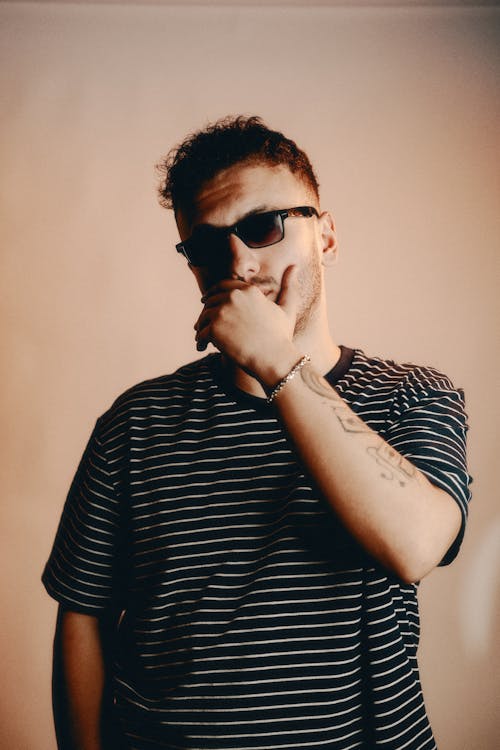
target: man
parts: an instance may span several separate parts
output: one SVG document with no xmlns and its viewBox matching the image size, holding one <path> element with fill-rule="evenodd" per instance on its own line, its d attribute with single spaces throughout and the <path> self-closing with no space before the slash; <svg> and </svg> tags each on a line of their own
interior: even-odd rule
<svg viewBox="0 0 500 750">
<path fill-rule="evenodd" d="M 165 160 L 161 202 L 174 210 L 181 240 L 176 249 L 185 255 L 202 293 L 202 310 L 194 324 L 198 350 L 212 343 L 218 351 L 169 374 L 130 388 L 98 421 L 71 488 L 44 579 L 48 592 L 61 602 L 55 652 L 55 692 L 60 746 L 87 750 L 103 748 L 174 749 L 374 748 L 428 750 L 435 747 L 421 694 L 416 657 L 419 633 L 416 583 L 437 565 L 450 562 L 460 546 L 469 498 L 462 394 L 437 370 L 373 358 L 333 342 L 328 328 L 323 273 L 338 253 L 334 221 L 320 206 L 317 180 L 306 154 L 282 134 L 268 129 L 259 118 L 225 118 L 188 139 Z"/>
</svg>

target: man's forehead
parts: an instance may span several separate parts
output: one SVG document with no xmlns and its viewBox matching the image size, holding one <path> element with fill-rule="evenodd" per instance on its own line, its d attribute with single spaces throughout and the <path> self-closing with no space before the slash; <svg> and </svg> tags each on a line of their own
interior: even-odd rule
<svg viewBox="0 0 500 750">
<path fill-rule="evenodd" d="M 253 164 L 239 164 L 222 171 L 202 186 L 193 203 L 192 216 L 178 217 L 179 229 L 185 233 L 190 228 L 201 223 L 208 223 L 216 225 L 231 225 L 250 213 L 288 207 L 306 202 L 306 198 L 311 199 L 306 184 L 285 165 Z"/>
</svg>

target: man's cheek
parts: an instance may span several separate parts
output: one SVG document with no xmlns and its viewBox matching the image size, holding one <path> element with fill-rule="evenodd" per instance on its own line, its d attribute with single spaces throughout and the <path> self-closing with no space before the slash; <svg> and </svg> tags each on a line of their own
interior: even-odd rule
<svg viewBox="0 0 500 750">
<path fill-rule="evenodd" d="M 201 292 L 204 293 L 221 280 L 225 277 L 219 273 L 215 272 L 213 268 L 201 267 L 192 268 L 191 269 L 195 276 Z"/>
</svg>

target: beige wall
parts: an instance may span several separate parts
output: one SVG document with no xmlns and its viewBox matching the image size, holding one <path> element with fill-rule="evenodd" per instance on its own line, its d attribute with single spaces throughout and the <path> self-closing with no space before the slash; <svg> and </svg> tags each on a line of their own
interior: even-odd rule
<svg viewBox="0 0 500 750">
<path fill-rule="evenodd" d="M 309 152 L 319 171 L 323 202 L 336 215 L 342 254 L 328 278 L 332 328 L 337 342 L 363 347 L 368 352 L 438 366 L 465 388 L 470 416 L 470 465 L 476 478 L 470 526 L 461 557 L 448 569 L 438 571 L 422 584 L 422 673 L 427 702 L 441 750 L 490 750 L 498 746 L 499 720 L 494 715 L 495 693 L 499 695 L 499 516 L 497 508 L 498 396 L 498 351 L 494 345 L 498 306 L 498 150 L 494 132 L 498 122 L 498 9 L 264 9 L 132 7 L 3 3 L 0 7 L 1 142 L 3 423 L 2 442 L 4 464 L 1 508 L 0 583 L 2 588 L 0 746 L 13 750 L 54 750 L 49 685 L 51 639 L 56 607 L 38 583 L 71 477 L 95 419 L 121 390 L 139 380 L 165 372 L 196 356 L 192 328 L 199 300 L 188 271 L 171 246 L 177 240 L 172 218 L 155 204 L 154 162 L 189 130 L 228 112 L 259 113 L 297 139 Z"/>
</svg>

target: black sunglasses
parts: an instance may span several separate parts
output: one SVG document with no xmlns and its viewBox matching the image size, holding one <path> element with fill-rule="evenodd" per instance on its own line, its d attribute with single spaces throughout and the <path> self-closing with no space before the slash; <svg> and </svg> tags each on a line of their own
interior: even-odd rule
<svg viewBox="0 0 500 750">
<path fill-rule="evenodd" d="M 230 234 L 234 234 L 242 240 L 248 248 L 263 248 L 280 242 L 284 237 L 284 220 L 289 217 L 304 217 L 319 216 L 317 210 L 310 206 L 300 206 L 293 208 L 269 211 L 250 215 L 231 226 L 225 227 L 218 227 L 207 224 L 198 225 L 188 239 L 176 245 L 176 250 L 184 255 L 192 266 L 209 266 L 220 262 L 227 257 L 228 244 L 227 239 Z"/>
</svg>

